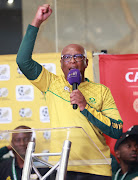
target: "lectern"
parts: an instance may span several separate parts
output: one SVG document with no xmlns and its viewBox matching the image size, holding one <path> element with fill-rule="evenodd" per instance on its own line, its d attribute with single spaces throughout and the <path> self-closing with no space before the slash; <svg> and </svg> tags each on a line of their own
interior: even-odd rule
<svg viewBox="0 0 138 180">
<path fill-rule="evenodd" d="M 75 171 L 79 167 L 80 170 L 85 168 L 87 169 L 95 165 L 101 165 L 105 164 L 110 165 L 111 163 L 111 158 L 106 158 L 104 154 L 89 136 L 82 127 L 64 127 L 60 128 L 56 128 L 36 129 L 28 129 L 8 131 L 0 131 L 0 140 L 8 144 L 10 143 L 10 138 L 13 133 L 33 133 L 29 143 L 26 151 L 26 155 L 24 160 L 24 164 L 22 176 L 22 180 L 31 180 L 31 174 L 32 168 L 37 175 L 37 179 L 42 180 L 46 180 L 52 173 L 56 171 L 56 175 L 55 180 L 66 180 L 66 171 Z M 48 168 L 49 170 L 43 175 L 39 172 L 39 168 Z M 17 149 L 13 150 L 20 155 Z"/>
</svg>

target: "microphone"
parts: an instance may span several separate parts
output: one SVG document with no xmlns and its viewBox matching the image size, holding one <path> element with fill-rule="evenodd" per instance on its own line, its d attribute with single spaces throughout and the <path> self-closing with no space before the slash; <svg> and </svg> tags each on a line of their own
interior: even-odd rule
<svg viewBox="0 0 138 180">
<path fill-rule="evenodd" d="M 78 89 L 78 86 L 81 82 L 82 76 L 79 70 L 77 69 L 71 69 L 68 74 L 67 78 L 68 82 L 72 85 L 72 90 Z M 77 104 L 73 104 L 73 109 L 77 109 L 78 105 Z"/>
</svg>

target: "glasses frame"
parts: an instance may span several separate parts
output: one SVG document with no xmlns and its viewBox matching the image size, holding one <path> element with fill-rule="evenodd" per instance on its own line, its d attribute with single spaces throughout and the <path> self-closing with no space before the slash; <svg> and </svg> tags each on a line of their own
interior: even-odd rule
<svg viewBox="0 0 138 180">
<path fill-rule="evenodd" d="M 67 54 L 64 55 L 61 55 L 61 59 L 63 59 L 64 62 L 70 62 L 72 58 L 73 56 L 73 58 L 76 62 L 80 62 L 85 59 L 87 58 L 82 54 L 75 54 L 73 55 Z M 77 59 L 76 61 L 76 55 L 79 55 L 77 56 L 81 55 L 82 57 L 82 59 L 78 61 Z M 66 55 L 70 56 L 69 57 L 68 60 L 64 60 L 64 58 L 63 57 Z"/>
</svg>

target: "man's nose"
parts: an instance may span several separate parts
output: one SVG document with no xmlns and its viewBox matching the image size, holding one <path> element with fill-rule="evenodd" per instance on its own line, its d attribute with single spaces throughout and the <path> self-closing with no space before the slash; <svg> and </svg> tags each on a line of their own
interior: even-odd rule
<svg viewBox="0 0 138 180">
<path fill-rule="evenodd" d="M 138 149 L 138 147 L 135 145 L 133 145 L 132 148 L 133 151 L 137 151 Z"/>
<path fill-rule="evenodd" d="M 77 61 L 75 59 L 74 56 L 72 56 L 70 62 L 74 63 L 75 62 Z"/>
<path fill-rule="evenodd" d="M 25 145 L 26 144 L 24 140 L 22 138 L 20 141 L 20 145 Z"/>
</svg>

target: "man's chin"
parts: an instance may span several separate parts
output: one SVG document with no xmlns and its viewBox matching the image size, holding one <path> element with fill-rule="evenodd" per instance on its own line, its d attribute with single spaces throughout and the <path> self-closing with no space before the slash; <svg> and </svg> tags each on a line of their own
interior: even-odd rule
<svg viewBox="0 0 138 180">
<path fill-rule="evenodd" d="M 18 152 L 18 155 L 22 158 L 24 159 L 25 157 L 26 152 Z"/>
<path fill-rule="evenodd" d="M 20 157 L 23 159 L 25 159 L 25 154 L 20 154 Z"/>
<path fill-rule="evenodd" d="M 136 159 L 129 161 L 128 165 L 129 164 L 134 166 L 138 165 L 138 161 Z"/>
</svg>

